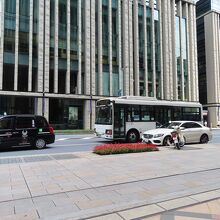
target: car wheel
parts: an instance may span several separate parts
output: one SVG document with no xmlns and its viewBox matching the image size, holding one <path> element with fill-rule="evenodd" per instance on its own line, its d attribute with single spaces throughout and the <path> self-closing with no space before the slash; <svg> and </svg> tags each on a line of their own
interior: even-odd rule
<svg viewBox="0 0 220 220">
<path fill-rule="evenodd" d="M 128 132 L 127 137 L 127 141 L 130 143 L 136 143 L 138 141 L 139 137 L 139 135 L 137 131 L 133 130 L 132 130 Z"/>
<path fill-rule="evenodd" d="M 208 143 L 209 139 L 207 134 L 203 134 L 200 139 L 200 143 L 203 144 Z"/>
<path fill-rule="evenodd" d="M 163 141 L 163 145 L 166 146 L 171 146 L 172 145 L 172 141 L 171 136 L 166 136 Z"/>
<path fill-rule="evenodd" d="M 45 140 L 43 138 L 39 138 L 37 139 L 36 140 L 34 145 L 37 149 L 41 149 L 45 148 L 46 144 Z"/>
</svg>

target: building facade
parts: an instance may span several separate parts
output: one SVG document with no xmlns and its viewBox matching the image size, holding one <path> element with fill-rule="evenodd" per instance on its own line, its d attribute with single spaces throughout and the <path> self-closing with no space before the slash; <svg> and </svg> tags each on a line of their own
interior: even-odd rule
<svg viewBox="0 0 220 220">
<path fill-rule="evenodd" d="M 99 98 L 124 95 L 145 96 L 155 97 L 159 99 L 193 101 L 198 101 L 198 83 L 195 4 L 193 0 L 99 0 L 0 0 L 0 115 L 5 111 L 9 114 L 20 113 L 32 113 L 45 115 L 56 128 L 81 128 L 88 129 L 93 127 L 95 116 L 95 101 Z"/>
<path fill-rule="evenodd" d="M 200 0 L 197 4 L 197 21 L 198 57 L 199 86 L 200 101 L 203 105 L 208 111 L 208 121 L 210 126 L 215 127 L 220 120 L 220 0 Z"/>
</svg>

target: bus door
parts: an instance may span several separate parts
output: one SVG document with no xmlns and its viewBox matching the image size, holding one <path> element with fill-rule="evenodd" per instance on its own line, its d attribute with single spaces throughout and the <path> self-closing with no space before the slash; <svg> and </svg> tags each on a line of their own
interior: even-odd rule
<svg viewBox="0 0 220 220">
<path fill-rule="evenodd" d="M 114 108 L 114 132 L 113 137 L 116 138 L 124 138 L 125 136 L 125 110 L 123 106 L 115 105 Z"/>
</svg>

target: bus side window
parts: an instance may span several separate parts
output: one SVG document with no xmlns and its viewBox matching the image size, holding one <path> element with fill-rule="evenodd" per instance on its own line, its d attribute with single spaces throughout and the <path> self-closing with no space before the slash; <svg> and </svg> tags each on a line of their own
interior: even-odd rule
<svg viewBox="0 0 220 220">
<path fill-rule="evenodd" d="M 131 121 L 140 121 L 140 110 L 139 106 L 133 106 L 132 109 L 132 118 L 133 120 Z"/>
</svg>

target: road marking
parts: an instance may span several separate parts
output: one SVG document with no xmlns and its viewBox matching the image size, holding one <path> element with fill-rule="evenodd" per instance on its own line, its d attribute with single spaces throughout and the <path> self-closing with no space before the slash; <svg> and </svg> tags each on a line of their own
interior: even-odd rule
<svg viewBox="0 0 220 220">
<path fill-rule="evenodd" d="M 86 140 L 95 138 L 96 137 L 91 137 L 77 138 L 73 137 L 75 138 L 71 137 L 68 137 L 70 138 L 62 138 L 55 140 L 58 141 L 70 140 L 75 139 L 82 139 Z"/>
<path fill-rule="evenodd" d="M 62 141 L 70 139 L 71 138 L 62 138 L 60 139 L 55 140 L 57 141 Z"/>
</svg>

